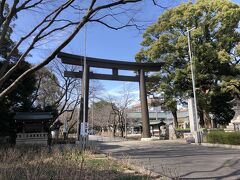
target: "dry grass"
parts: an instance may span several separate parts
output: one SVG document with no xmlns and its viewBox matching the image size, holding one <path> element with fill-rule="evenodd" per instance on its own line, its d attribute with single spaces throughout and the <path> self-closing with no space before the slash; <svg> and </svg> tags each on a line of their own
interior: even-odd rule
<svg viewBox="0 0 240 180">
<path fill-rule="evenodd" d="M 143 162 L 140 164 L 132 161 L 130 156 L 126 155 L 123 154 L 121 160 L 119 160 L 119 161 L 124 168 L 129 170 L 132 171 L 138 172 L 147 176 L 144 177 L 148 177 L 147 179 L 166 180 L 176 180 L 181 179 L 180 174 L 179 176 L 178 168 L 168 167 L 167 165 L 163 164 L 157 166 L 157 168 L 159 168 L 161 172 L 156 173 L 147 169 L 155 169 L 155 165 L 152 162 L 150 158 L 144 162 Z M 110 156 L 111 158 L 111 155 Z M 146 168 L 147 167 L 149 168 Z"/>
<path fill-rule="evenodd" d="M 96 179 L 105 179 L 109 180 L 114 179 L 152 179 L 147 175 L 143 175 L 139 173 L 133 172 L 128 172 L 128 169 L 125 164 L 123 164 L 107 156 L 100 154 L 94 154 L 90 151 L 82 151 L 78 148 L 73 146 L 66 146 L 56 146 L 50 150 L 46 147 L 34 146 L 22 146 L 10 147 L 8 146 L 0 148 L 0 179 L 7 180 L 12 180 L 25 179 L 29 180 L 42 179 L 83 179 L 87 180 Z"/>
</svg>

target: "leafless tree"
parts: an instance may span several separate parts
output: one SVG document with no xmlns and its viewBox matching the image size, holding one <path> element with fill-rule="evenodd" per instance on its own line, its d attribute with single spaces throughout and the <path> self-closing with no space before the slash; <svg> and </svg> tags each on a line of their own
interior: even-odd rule
<svg viewBox="0 0 240 180">
<path fill-rule="evenodd" d="M 89 94 L 89 99 L 92 103 L 94 99 L 95 100 L 102 100 L 102 95 L 104 92 L 104 87 L 101 83 L 100 81 L 96 80 L 92 80 L 90 81 Z"/>
<path fill-rule="evenodd" d="M 62 40 L 56 45 L 48 56 L 42 59 L 40 63 L 33 66 L 22 74 L 6 88 L 0 92 L 0 99 L 2 99 L 17 87 L 22 80 L 30 74 L 35 72 L 43 67 L 53 60 L 58 53 L 68 44 L 87 23 L 99 23 L 109 28 L 117 30 L 126 27 L 133 26 L 137 27 L 134 19 L 134 5 L 144 1 L 142 0 L 93 0 L 89 1 L 79 0 L 60 0 L 56 1 L 42 0 L 14 0 L 10 1 L 4 0 L 0 0 L 0 28 L 1 32 L 0 37 L 0 49 L 2 49 L 3 43 L 8 33 L 13 25 L 16 18 L 27 11 L 30 12 L 40 12 L 41 16 L 41 20 L 36 20 L 36 25 L 29 28 L 29 31 L 20 37 L 18 39 L 13 48 L 3 60 L 4 64 L 0 70 L 0 87 L 9 79 L 10 75 L 14 73 L 18 68 L 22 61 L 37 47 L 42 44 L 50 45 L 54 41 L 49 41 L 48 39 L 61 32 L 71 32 L 64 34 L 66 38 Z M 22 49 L 22 54 L 11 69 L 7 70 L 7 66 L 10 62 L 12 56 L 16 49 Z M 67 11 L 71 12 L 72 16 L 65 15 Z M 157 0 L 152 0 L 153 4 L 157 4 Z M 9 10 L 5 7 L 9 4 Z M 128 12 L 133 12 L 132 15 Z"/>
<path fill-rule="evenodd" d="M 69 126 L 68 131 L 70 131 L 73 129 L 74 129 L 79 117 L 79 110 L 80 96 L 81 96 L 80 92 L 80 88 L 77 88 L 79 91 L 77 95 L 74 93 L 70 99 L 72 99 L 68 102 L 70 102 L 70 106 L 65 106 L 67 109 L 63 110 L 64 108 L 61 108 L 63 111 L 60 111 L 59 114 L 58 119 L 56 119 L 56 121 L 58 120 L 62 122 L 66 121 L 65 120 L 65 118 L 67 118 L 68 128 Z M 103 86 L 102 88 L 102 84 L 97 81 L 94 81 L 90 83 L 89 97 L 91 101 L 91 99 L 95 99 L 99 100 L 100 98 L 98 97 L 101 93 Z M 79 84 L 79 81 L 78 82 Z"/>
<path fill-rule="evenodd" d="M 76 124 L 79 114 L 79 108 L 75 107 L 72 107 L 72 110 L 68 111 L 66 111 L 59 116 L 56 122 L 58 121 L 62 123 L 63 125 L 66 121 L 67 125 L 67 134 L 72 131 L 76 131 L 74 132 L 78 131 L 76 129 Z"/>
<path fill-rule="evenodd" d="M 91 128 L 98 131 L 104 131 L 106 130 L 113 133 L 113 136 L 115 136 L 117 122 L 116 121 L 116 116 L 112 109 L 112 105 L 111 103 L 104 100 L 101 100 L 91 105 L 89 111 L 89 123 Z"/>
<path fill-rule="evenodd" d="M 49 67 L 51 70 L 55 75 L 57 77 L 57 81 L 55 82 L 59 88 L 62 93 L 61 94 L 55 101 L 53 104 L 58 110 L 58 116 L 60 116 L 65 112 L 71 112 L 70 118 L 71 117 L 73 117 L 73 113 L 75 109 L 76 109 L 80 102 L 81 90 L 80 92 L 81 86 L 81 82 L 79 79 L 67 77 L 64 76 L 64 71 L 73 71 L 77 68 L 75 66 L 62 64 L 58 59 L 56 59 L 50 63 Z"/>
<path fill-rule="evenodd" d="M 57 78 L 52 80 L 56 80 L 52 83 L 57 85 L 61 92 L 61 96 L 55 99 L 55 100 L 53 104 L 58 110 L 58 114 L 55 119 L 54 123 L 58 121 L 64 122 L 66 117 L 67 122 L 69 125 L 69 131 L 74 127 L 78 119 L 78 115 L 79 111 L 78 105 L 80 104 L 81 88 L 81 80 L 76 78 L 65 77 L 64 75 L 64 71 L 76 71 L 78 67 L 76 66 L 63 64 L 57 59 L 56 59 L 50 63 L 48 67 L 54 74 Z M 89 96 L 90 100 L 94 98 L 99 100 L 98 96 L 101 95 L 101 91 L 103 90 L 102 84 L 98 81 L 91 81 L 90 83 L 89 92 Z"/>
<path fill-rule="evenodd" d="M 49 66 L 40 70 L 36 73 L 37 81 L 36 90 L 33 95 L 32 102 L 33 107 L 41 107 L 41 109 L 45 109 L 48 106 L 54 107 L 59 111 L 56 117 L 54 122 L 57 121 L 59 116 L 66 112 L 73 112 L 77 107 L 79 103 L 80 95 L 80 81 L 77 79 L 65 77 L 63 72 L 67 70 L 73 70 L 77 67 L 62 64 L 56 59 L 51 62 Z M 71 117 L 74 115 L 70 114 L 70 116 Z"/>
<path fill-rule="evenodd" d="M 116 116 L 117 120 L 117 124 L 119 129 L 121 133 L 121 137 L 125 136 L 124 135 L 125 126 L 126 118 L 126 112 L 129 107 L 133 102 L 134 101 L 134 97 L 132 93 L 132 89 L 133 90 L 130 86 L 126 86 L 124 85 L 123 89 L 119 91 L 119 96 L 111 96 L 109 95 L 108 99 L 111 104 L 112 108 L 113 111 Z"/>
</svg>

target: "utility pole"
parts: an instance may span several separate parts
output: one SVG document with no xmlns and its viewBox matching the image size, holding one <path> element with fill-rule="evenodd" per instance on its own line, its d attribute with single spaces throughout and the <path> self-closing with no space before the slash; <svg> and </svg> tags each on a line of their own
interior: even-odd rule
<svg viewBox="0 0 240 180">
<path fill-rule="evenodd" d="M 93 90 L 93 94 L 92 107 L 92 132 L 93 134 L 94 121 L 94 102 L 95 94 Z"/>
<path fill-rule="evenodd" d="M 85 149 L 87 145 L 88 141 L 88 106 L 89 88 L 89 70 L 90 68 L 88 64 L 87 65 L 86 54 L 86 50 L 87 36 L 86 38 L 87 32 L 87 28 L 85 24 L 85 35 L 84 39 L 85 43 L 84 49 L 85 53 L 84 51 L 83 71 L 82 85 L 83 101 L 83 117 L 81 125 L 81 145 L 83 149 Z"/>
<path fill-rule="evenodd" d="M 87 69 L 86 54 L 86 50 L 87 36 L 86 38 L 87 32 L 87 26 L 85 25 L 84 41 L 84 67 L 83 65 L 84 69 L 84 73 L 83 71 L 84 75 L 83 77 L 84 83 L 84 93 L 85 91 L 84 95 L 84 110 L 86 110 L 87 107 L 85 107 L 86 106 L 86 102 L 88 99 L 87 100 L 86 86 L 86 82 L 85 84 L 87 73 Z M 87 119 L 85 111 L 84 111 L 83 116 L 84 136 L 87 134 L 85 134 L 86 132 L 85 127 L 86 129 L 86 124 L 85 124 L 87 120 Z"/>
<path fill-rule="evenodd" d="M 193 121 L 197 124 L 196 127 L 197 134 L 196 137 L 196 141 L 199 142 L 200 142 L 201 138 L 200 139 L 199 128 L 198 116 L 197 109 L 197 101 L 196 94 L 195 77 L 195 69 L 192 58 L 191 43 L 191 36 L 190 32 L 194 29 L 196 28 L 194 27 L 190 29 L 187 28 L 188 45 L 189 55 L 191 71 L 192 80 L 193 96 L 194 112 L 194 116 L 193 116 L 195 120 Z"/>
<path fill-rule="evenodd" d="M 125 139 L 127 136 L 127 114 L 126 112 L 125 121 Z"/>
</svg>

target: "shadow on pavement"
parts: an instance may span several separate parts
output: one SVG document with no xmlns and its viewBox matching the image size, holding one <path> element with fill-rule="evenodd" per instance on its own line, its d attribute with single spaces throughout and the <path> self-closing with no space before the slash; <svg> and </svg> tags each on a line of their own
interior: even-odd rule
<svg viewBox="0 0 240 180">
<path fill-rule="evenodd" d="M 199 146 L 187 144 L 164 144 L 153 142 L 154 143 L 134 142 L 132 145 L 131 142 L 124 142 L 94 141 L 100 147 L 100 151 L 104 153 L 109 154 L 116 158 L 123 159 L 124 157 L 128 157 L 131 163 L 139 166 L 140 165 L 152 171 L 168 177 L 173 178 L 177 176 L 180 179 L 240 179 L 240 150 L 219 148 L 215 147 L 209 147 Z"/>
<path fill-rule="evenodd" d="M 240 159 L 236 160 L 226 160 L 223 164 L 216 168 L 211 170 L 205 171 L 194 171 L 184 174 L 182 174 L 180 179 L 193 179 L 191 178 L 184 178 L 184 177 L 198 173 L 200 173 L 204 175 L 204 177 L 198 178 L 193 178 L 196 179 L 220 179 L 230 179 L 228 178 L 240 179 L 240 170 L 238 169 L 237 169 L 230 173 L 224 175 L 214 176 L 205 176 L 208 175 L 210 173 L 220 171 L 222 171 L 220 170 L 227 167 L 231 169 L 236 169 L 234 168 L 237 164 L 238 167 L 240 167 Z M 236 176 L 238 176 L 238 178 L 233 178 Z"/>
</svg>

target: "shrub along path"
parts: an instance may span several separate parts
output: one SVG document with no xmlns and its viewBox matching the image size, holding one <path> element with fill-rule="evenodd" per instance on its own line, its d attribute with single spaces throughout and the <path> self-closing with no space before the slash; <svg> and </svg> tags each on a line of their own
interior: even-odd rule
<svg viewBox="0 0 240 180">
<path fill-rule="evenodd" d="M 143 166 L 148 169 L 160 174 L 170 177 L 180 177 L 186 179 L 190 178 L 203 179 L 240 179 L 240 150 L 236 149 L 230 149 L 211 147 L 207 147 L 195 145 L 187 144 L 182 142 L 180 143 L 169 141 L 154 141 L 150 142 L 138 141 L 108 141 L 105 137 L 104 141 L 98 141 L 102 138 L 91 136 L 90 139 L 97 141 L 100 147 L 101 152 L 106 153 L 110 153 L 115 157 L 120 159 L 125 158 L 129 159 L 129 162 L 134 164 L 138 166 Z"/>
<path fill-rule="evenodd" d="M 209 133 L 206 138 L 208 143 L 211 143 L 216 144 L 214 143 L 223 144 L 236 145 L 240 145 L 240 132 L 231 132 L 217 131 L 213 131 Z"/>
</svg>

